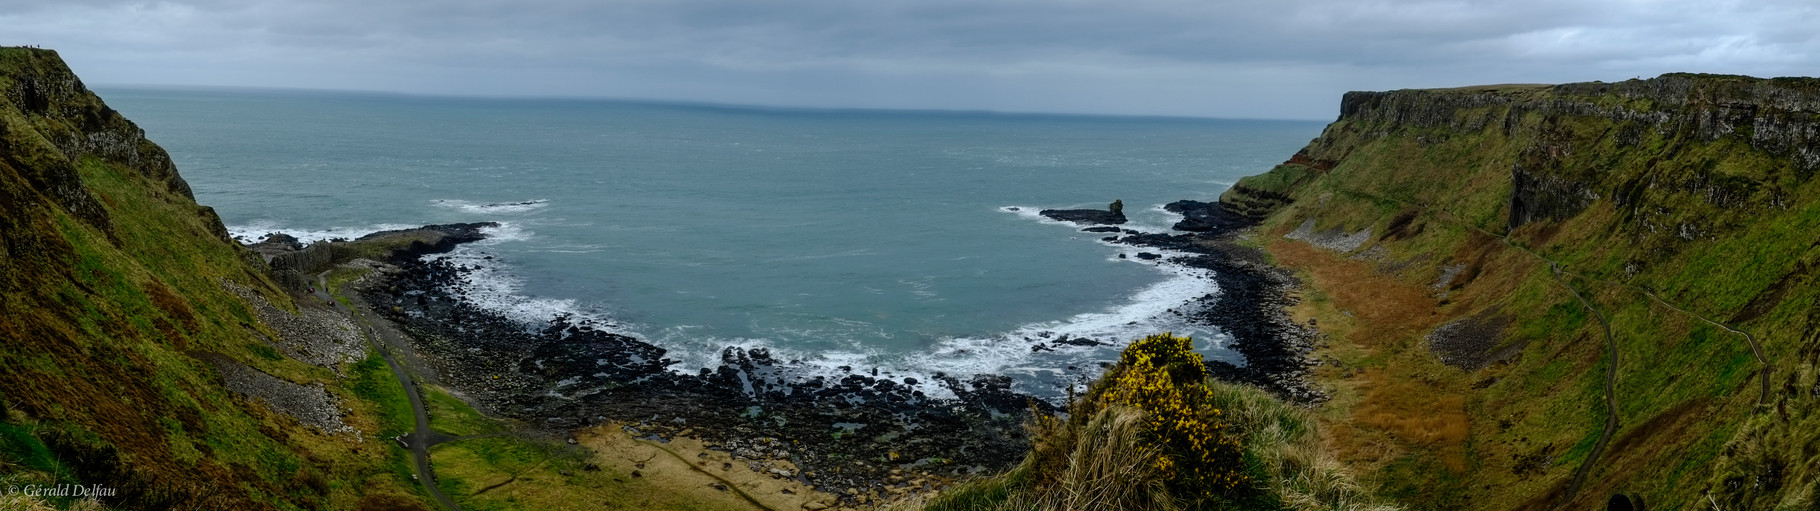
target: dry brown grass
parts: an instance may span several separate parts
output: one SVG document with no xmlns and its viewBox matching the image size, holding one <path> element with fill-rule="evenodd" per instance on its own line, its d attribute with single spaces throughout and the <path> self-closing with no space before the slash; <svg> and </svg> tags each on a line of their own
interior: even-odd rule
<svg viewBox="0 0 1820 511">
<path fill-rule="evenodd" d="M 1285 444 L 1276 448 L 1276 452 L 1266 457 L 1271 460 L 1269 469 L 1277 476 L 1272 479 L 1273 489 L 1281 498 L 1286 508 L 1301 511 L 1331 510 L 1336 511 L 1393 511 L 1401 508 L 1380 502 L 1366 486 L 1360 484 L 1346 467 L 1331 455 L 1312 443 Z"/>
<path fill-rule="evenodd" d="M 0 510 L 13 511 L 55 511 L 57 509 L 39 497 L 31 497 L 19 494 L 11 495 L 0 495 Z"/>
<path fill-rule="evenodd" d="M 1096 411 L 1085 423 L 1042 416 L 1032 425 L 1033 451 L 1022 465 L 1005 474 L 966 482 L 934 498 L 904 501 L 888 508 L 896 511 L 918 510 L 927 511 L 1174 511 L 1180 508 L 1167 489 L 1167 479 L 1155 462 L 1161 451 L 1145 439 L 1146 416 L 1139 410 L 1124 406 L 1110 406 Z"/>
<path fill-rule="evenodd" d="M 1286 240 L 1267 242 L 1267 249 L 1282 266 L 1303 271 L 1311 286 L 1321 290 L 1341 310 L 1351 314 L 1350 322 L 1360 329 L 1348 338 L 1356 343 L 1371 347 L 1387 347 L 1391 343 L 1419 338 L 1420 334 L 1440 323 L 1436 313 L 1437 303 L 1422 286 L 1408 284 L 1396 276 L 1377 273 L 1370 262 L 1354 260 L 1307 244 Z"/>
<path fill-rule="evenodd" d="M 1352 413 L 1353 425 L 1383 431 L 1404 445 L 1431 449 L 1441 454 L 1441 461 L 1450 469 L 1457 471 L 1465 470 L 1465 443 L 1470 432 L 1470 422 L 1466 413 L 1464 396 L 1456 394 L 1433 395 L 1434 385 L 1423 382 L 1400 379 L 1386 376 L 1384 371 L 1370 370 L 1365 372 L 1365 380 L 1370 381 L 1368 398 Z"/>
<path fill-rule="evenodd" d="M 1326 299 L 1319 304 L 1305 300 L 1295 315 L 1316 318 L 1337 345 L 1325 351 L 1352 351 L 1363 367 L 1339 369 L 1324 366 L 1316 375 L 1346 389 L 1321 417 L 1329 424 L 1331 449 L 1343 460 L 1370 469 L 1410 451 L 1427 452 L 1452 471 L 1466 470 L 1467 439 L 1471 429 L 1463 386 L 1417 345 L 1424 334 L 1449 318 L 1441 314 L 1440 305 L 1416 279 L 1377 272 L 1369 262 L 1355 260 L 1299 242 L 1280 240 L 1267 243 L 1267 250 L 1285 267 L 1299 270 Z M 1483 242 L 1469 255 L 1494 259 L 1495 247 Z M 1334 311 L 1313 310 L 1330 306 Z"/>
<path fill-rule="evenodd" d="M 1374 484 L 1362 481 L 1323 447 L 1321 431 L 1311 411 L 1282 401 L 1255 387 L 1207 381 L 1208 403 L 1225 411 L 1229 427 L 1242 437 L 1250 465 L 1251 491 L 1264 498 L 1194 502 L 1172 498 L 1166 479 L 1153 462 L 1160 451 L 1144 439 L 1145 417 L 1138 409 L 1119 406 L 1100 409 L 1087 421 L 1046 418 L 1033 425 L 1037 453 L 1007 474 L 967 482 L 932 500 L 900 503 L 891 510 L 956 511 L 1170 511 L 1178 509 L 1275 509 L 1299 511 L 1393 511 L 1402 509 L 1377 497 Z M 1067 455 L 1058 465 L 1040 461 L 1055 461 L 1059 452 Z"/>
<path fill-rule="evenodd" d="M 147 280 L 144 285 L 145 290 L 154 305 L 171 317 L 176 319 L 183 327 L 185 332 L 196 332 L 199 328 L 198 321 L 194 312 L 187 301 L 175 294 L 167 285 L 157 280 Z"/>
<path fill-rule="evenodd" d="M 1154 460 L 1160 451 L 1143 440 L 1145 418 L 1143 413 L 1126 407 L 1110 407 L 1099 412 L 1078 432 L 1065 469 L 1057 480 L 1039 499 L 1047 508 L 1086 511 L 1151 510 L 1162 511 L 1176 509 L 1164 486 L 1165 478 L 1157 472 Z"/>
</svg>

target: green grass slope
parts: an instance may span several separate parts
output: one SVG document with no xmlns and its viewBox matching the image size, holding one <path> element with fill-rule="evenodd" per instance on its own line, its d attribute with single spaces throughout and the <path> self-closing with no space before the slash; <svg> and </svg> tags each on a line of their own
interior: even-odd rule
<svg viewBox="0 0 1820 511">
<path fill-rule="evenodd" d="M 335 371 L 284 358 L 265 343 L 278 334 L 258 320 L 252 307 L 223 287 L 227 281 L 252 290 L 282 307 L 295 308 L 292 299 L 271 282 L 258 258 L 229 241 L 213 211 L 197 205 L 167 156 L 138 129 L 91 94 L 52 51 L 0 47 L 0 243 L 0 467 L 0 486 L 101 485 L 116 492 L 100 504 L 127 509 L 288 509 L 376 507 L 419 508 L 422 501 L 397 448 L 374 436 L 389 394 L 402 392 L 382 367 L 372 388 L 343 384 Z M 363 433 L 326 434 L 229 392 L 208 359 L 217 355 L 296 383 L 326 383 L 349 411 L 347 420 Z M 19 506 L 86 506 L 77 498 L 53 497 L 10 503 Z"/>
<path fill-rule="evenodd" d="M 1819 321 L 1813 272 L 1820 253 L 1820 185 L 1811 178 L 1820 166 L 1820 80 L 1677 74 L 1628 82 L 1348 93 L 1339 119 L 1285 165 L 1241 181 L 1221 199 L 1228 206 L 1266 219 L 1259 238 L 1280 261 L 1314 282 L 1304 312 L 1337 339 L 1320 374 L 1337 395 L 1322 419 L 1345 432 L 1332 440 L 1350 463 L 1379 472 L 1388 492 L 1417 509 L 1596 509 L 1617 495 L 1655 508 L 1810 509 L 1820 480 Z M 1328 241 L 1369 230 L 1357 246 L 1287 240 Z"/>
</svg>

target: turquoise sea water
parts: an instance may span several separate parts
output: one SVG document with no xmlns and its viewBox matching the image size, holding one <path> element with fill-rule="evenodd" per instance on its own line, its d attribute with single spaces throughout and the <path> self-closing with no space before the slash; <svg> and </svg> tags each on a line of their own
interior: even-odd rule
<svg viewBox="0 0 1820 511">
<path fill-rule="evenodd" d="M 1120 342 L 1163 329 L 1196 335 L 1205 353 L 1237 362 L 1239 356 L 1219 348 L 1219 332 L 1177 321 L 1168 309 L 1218 289 L 1187 271 L 1116 256 L 1137 250 L 1099 243 L 1099 236 L 1036 217 L 1040 208 L 1097 207 L 1121 198 L 1136 229 L 1164 230 L 1177 219 L 1159 206 L 1178 199 L 1212 200 L 1239 177 L 1268 170 L 1318 134 L 1322 124 L 1310 122 L 1052 116 L 930 112 L 820 111 L 572 100 L 506 100 L 299 92 L 103 89 L 100 94 L 170 152 L 201 202 L 215 207 L 234 233 L 253 237 L 276 230 L 316 239 L 433 223 L 499 221 L 493 239 L 463 247 L 452 256 L 481 267 L 469 290 L 491 307 L 528 322 L 541 322 L 564 310 L 611 321 L 623 331 L 673 350 L 683 372 L 713 364 L 723 346 L 768 347 L 783 357 L 832 366 L 880 367 L 900 373 L 1008 373 L 1028 387 L 1069 377 L 1065 367 L 1111 357 L 1109 349 L 1075 348 L 1033 354 L 1027 341 L 1048 332 Z"/>
</svg>

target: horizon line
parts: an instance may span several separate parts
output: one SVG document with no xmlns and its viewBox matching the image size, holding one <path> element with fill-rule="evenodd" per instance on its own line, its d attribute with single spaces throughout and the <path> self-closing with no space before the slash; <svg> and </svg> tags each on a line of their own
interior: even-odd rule
<svg viewBox="0 0 1820 511">
<path fill-rule="evenodd" d="M 136 84 L 111 83 L 87 85 L 91 89 L 128 89 L 162 91 L 205 91 L 259 93 L 292 93 L 330 95 L 438 99 L 509 101 L 562 101 L 616 103 L 780 113 L 812 113 L 831 114 L 854 113 L 876 113 L 973 116 L 1084 118 L 1137 119 L 1188 121 L 1321 122 L 1332 122 L 1331 119 L 1231 117 L 1181 115 L 1021 111 L 979 109 L 858 107 L 775 105 L 660 98 L 615 97 L 611 96 L 471 94 L 416 92 L 356 89 L 221 85 Z"/>
</svg>

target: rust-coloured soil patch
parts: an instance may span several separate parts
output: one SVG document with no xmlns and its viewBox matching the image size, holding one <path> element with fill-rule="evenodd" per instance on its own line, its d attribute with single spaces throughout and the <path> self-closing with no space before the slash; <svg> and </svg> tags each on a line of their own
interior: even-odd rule
<svg viewBox="0 0 1820 511">
<path fill-rule="evenodd" d="M 1351 314 L 1358 329 L 1348 340 L 1368 347 L 1381 348 L 1416 339 L 1440 322 L 1435 300 L 1428 295 L 1426 289 L 1401 282 L 1397 277 L 1378 273 L 1369 262 L 1357 261 L 1299 242 L 1280 240 L 1267 243 L 1267 249 L 1282 266 L 1305 272 L 1311 279 L 1310 284 L 1331 298 L 1336 306 Z"/>
<path fill-rule="evenodd" d="M 1427 452 L 1453 471 L 1466 470 L 1466 441 L 1470 428 L 1462 385 L 1420 345 L 1423 335 L 1447 318 L 1438 313 L 1438 305 L 1426 287 L 1403 282 L 1398 276 L 1377 272 L 1369 261 L 1357 261 L 1303 243 L 1276 239 L 1266 245 L 1279 264 L 1303 272 L 1310 284 L 1329 299 L 1324 306 L 1304 301 L 1295 317 L 1335 318 L 1320 326 L 1333 338 L 1329 351 L 1357 350 L 1363 367 L 1320 371 L 1321 378 L 1341 378 L 1323 383 L 1351 387 L 1356 398 L 1336 400 L 1324 420 L 1343 422 L 1344 427 L 1328 428 L 1333 450 L 1348 462 L 1371 465 L 1384 462 L 1404 451 Z M 1305 310 L 1325 306 L 1339 311 Z"/>
<path fill-rule="evenodd" d="M 1470 430 L 1470 423 L 1466 414 L 1464 396 L 1444 391 L 1435 385 L 1424 382 L 1392 378 L 1379 371 L 1366 371 L 1367 390 L 1365 399 L 1352 414 L 1353 425 L 1384 431 L 1402 444 L 1434 451 L 1439 454 L 1443 464 L 1456 472 L 1465 470 L 1465 442 Z"/>
</svg>

